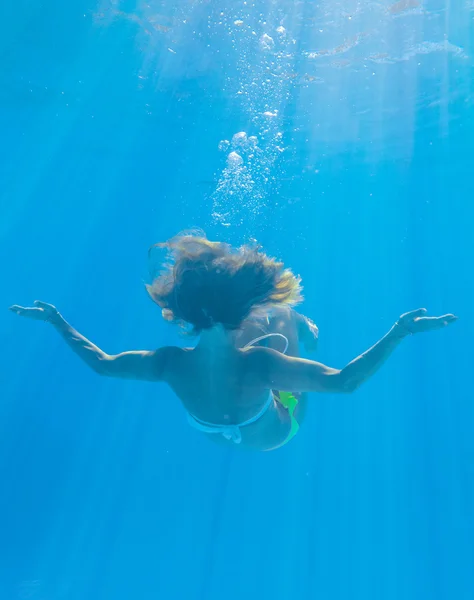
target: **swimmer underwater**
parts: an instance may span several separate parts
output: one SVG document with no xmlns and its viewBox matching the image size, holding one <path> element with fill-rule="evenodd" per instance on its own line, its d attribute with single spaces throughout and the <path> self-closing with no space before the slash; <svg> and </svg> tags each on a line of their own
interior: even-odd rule
<svg viewBox="0 0 474 600">
<path fill-rule="evenodd" d="M 98 374 L 113 377 L 167 383 L 181 401 L 188 414 L 190 424 L 216 441 L 260 451 L 274 450 L 283 446 L 297 433 L 305 412 L 308 392 L 325 393 L 351 393 L 376 373 L 403 339 L 411 335 L 441 329 L 458 319 L 450 313 L 439 317 L 427 317 L 425 308 L 403 314 L 383 338 L 340 370 L 299 357 L 299 343 L 303 343 L 308 351 L 315 348 L 318 336 L 317 326 L 291 308 L 302 300 L 300 280 L 280 262 L 268 257 L 259 249 L 244 246 L 236 249 L 224 243 L 210 242 L 203 235 L 181 234 L 158 246 L 168 250 L 170 262 L 147 288 L 148 294 L 161 308 L 164 319 L 181 325 L 200 337 L 194 348 L 163 347 L 153 351 L 134 351 L 111 355 L 105 353 L 68 324 L 54 306 L 37 300 L 32 307 L 11 306 L 10 310 L 21 316 L 50 323 L 75 353 Z"/>
</svg>

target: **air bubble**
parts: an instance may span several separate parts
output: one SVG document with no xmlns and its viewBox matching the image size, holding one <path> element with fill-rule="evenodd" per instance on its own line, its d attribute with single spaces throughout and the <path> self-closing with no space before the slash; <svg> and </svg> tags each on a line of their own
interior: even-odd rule
<svg viewBox="0 0 474 600">
<path fill-rule="evenodd" d="M 227 164 L 229 168 L 235 168 L 240 166 L 244 163 L 242 158 L 237 152 L 233 151 L 233 152 L 229 153 L 227 160 Z"/>
<path fill-rule="evenodd" d="M 232 138 L 232 144 L 234 148 L 238 148 L 247 144 L 247 136 L 246 132 L 237 132 Z"/>
<path fill-rule="evenodd" d="M 221 151 L 227 151 L 230 145 L 230 144 L 229 140 L 221 140 L 218 145 L 218 150 Z"/>
<path fill-rule="evenodd" d="M 263 51 L 270 51 L 274 49 L 275 43 L 273 39 L 267 34 L 263 34 L 260 39 L 260 46 Z"/>
</svg>

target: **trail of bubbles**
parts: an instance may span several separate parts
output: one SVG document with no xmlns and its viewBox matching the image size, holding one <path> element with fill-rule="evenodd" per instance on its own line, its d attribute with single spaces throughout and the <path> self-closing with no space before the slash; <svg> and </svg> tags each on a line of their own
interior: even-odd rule
<svg viewBox="0 0 474 600">
<path fill-rule="evenodd" d="M 219 143 L 219 149 L 227 154 L 226 163 L 218 182 L 217 187 L 213 195 L 213 206 L 212 217 L 214 221 L 224 226 L 241 225 L 248 219 L 249 215 L 258 216 L 261 209 L 261 202 L 264 196 L 261 184 L 254 176 L 259 173 L 258 157 L 262 151 L 258 146 L 258 140 L 256 136 L 248 136 L 244 131 L 234 134 L 231 141 L 223 140 Z"/>
<path fill-rule="evenodd" d="M 228 79 L 227 85 L 240 100 L 253 134 L 248 136 L 246 132 L 235 133 L 230 141 L 223 140 L 218 147 L 227 153 L 226 163 L 218 179 L 217 188 L 212 196 L 213 206 L 212 217 L 214 222 L 228 227 L 245 223 L 247 227 L 254 228 L 256 219 L 261 216 L 267 207 L 266 200 L 277 184 L 275 173 L 275 163 L 284 151 L 282 129 L 282 120 L 286 104 L 290 98 L 293 81 L 288 75 L 293 69 L 294 53 L 290 52 L 293 41 L 282 23 L 284 18 L 279 9 L 273 7 L 269 15 L 259 17 L 255 24 L 250 13 L 233 18 L 228 26 L 232 36 L 232 44 L 238 57 L 237 64 L 238 79 Z"/>
</svg>

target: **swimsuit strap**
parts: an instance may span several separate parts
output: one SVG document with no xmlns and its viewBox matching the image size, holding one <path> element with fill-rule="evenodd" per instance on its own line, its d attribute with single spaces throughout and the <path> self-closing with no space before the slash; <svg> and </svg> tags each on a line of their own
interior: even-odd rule
<svg viewBox="0 0 474 600">
<path fill-rule="evenodd" d="M 239 444 L 242 438 L 239 426 L 235 425 L 217 425 L 201 421 L 194 416 L 188 413 L 188 422 L 191 426 L 200 431 L 205 433 L 222 434 L 225 439 L 231 440 L 235 443 Z"/>
<path fill-rule="evenodd" d="M 252 347 L 255 343 L 271 337 L 278 337 L 282 338 L 285 342 L 285 347 L 282 353 L 286 354 L 289 345 L 289 341 L 287 337 L 284 335 L 280 333 L 271 333 L 260 336 L 254 339 L 248 343 L 243 347 L 245 349 L 249 347 Z"/>
<path fill-rule="evenodd" d="M 228 424 L 215 424 L 198 419 L 190 413 L 188 413 L 188 420 L 189 424 L 200 431 L 207 433 L 221 433 L 223 437 L 238 444 L 241 443 L 242 437 L 240 428 L 252 424 L 262 417 L 271 405 L 274 400 L 273 393 L 270 391 L 267 401 L 260 411 L 256 415 L 245 421 L 237 425 Z"/>
</svg>

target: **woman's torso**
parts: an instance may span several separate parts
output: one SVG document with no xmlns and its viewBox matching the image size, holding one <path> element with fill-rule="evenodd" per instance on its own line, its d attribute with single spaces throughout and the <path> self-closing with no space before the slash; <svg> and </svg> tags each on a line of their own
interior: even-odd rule
<svg viewBox="0 0 474 600">
<path fill-rule="evenodd" d="M 258 365 L 251 351 L 232 348 L 203 349 L 198 347 L 194 349 L 176 349 L 174 360 L 167 377 L 167 381 L 190 415 L 203 422 L 220 426 L 239 425 L 253 418 L 268 407 L 255 422 L 240 427 L 241 446 L 262 450 L 272 449 L 282 444 L 288 436 L 291 426 L 290 417 L 286 409 L 278 401 L 268 398 L 272 391 L 263 386 L 258 371 Z M 209 437 L 214 441 L 233 444 L 218 433 L 209 433 Z M 298 408 L 299 422 L 307 398 L 301 397 Z"/>
</svg>

